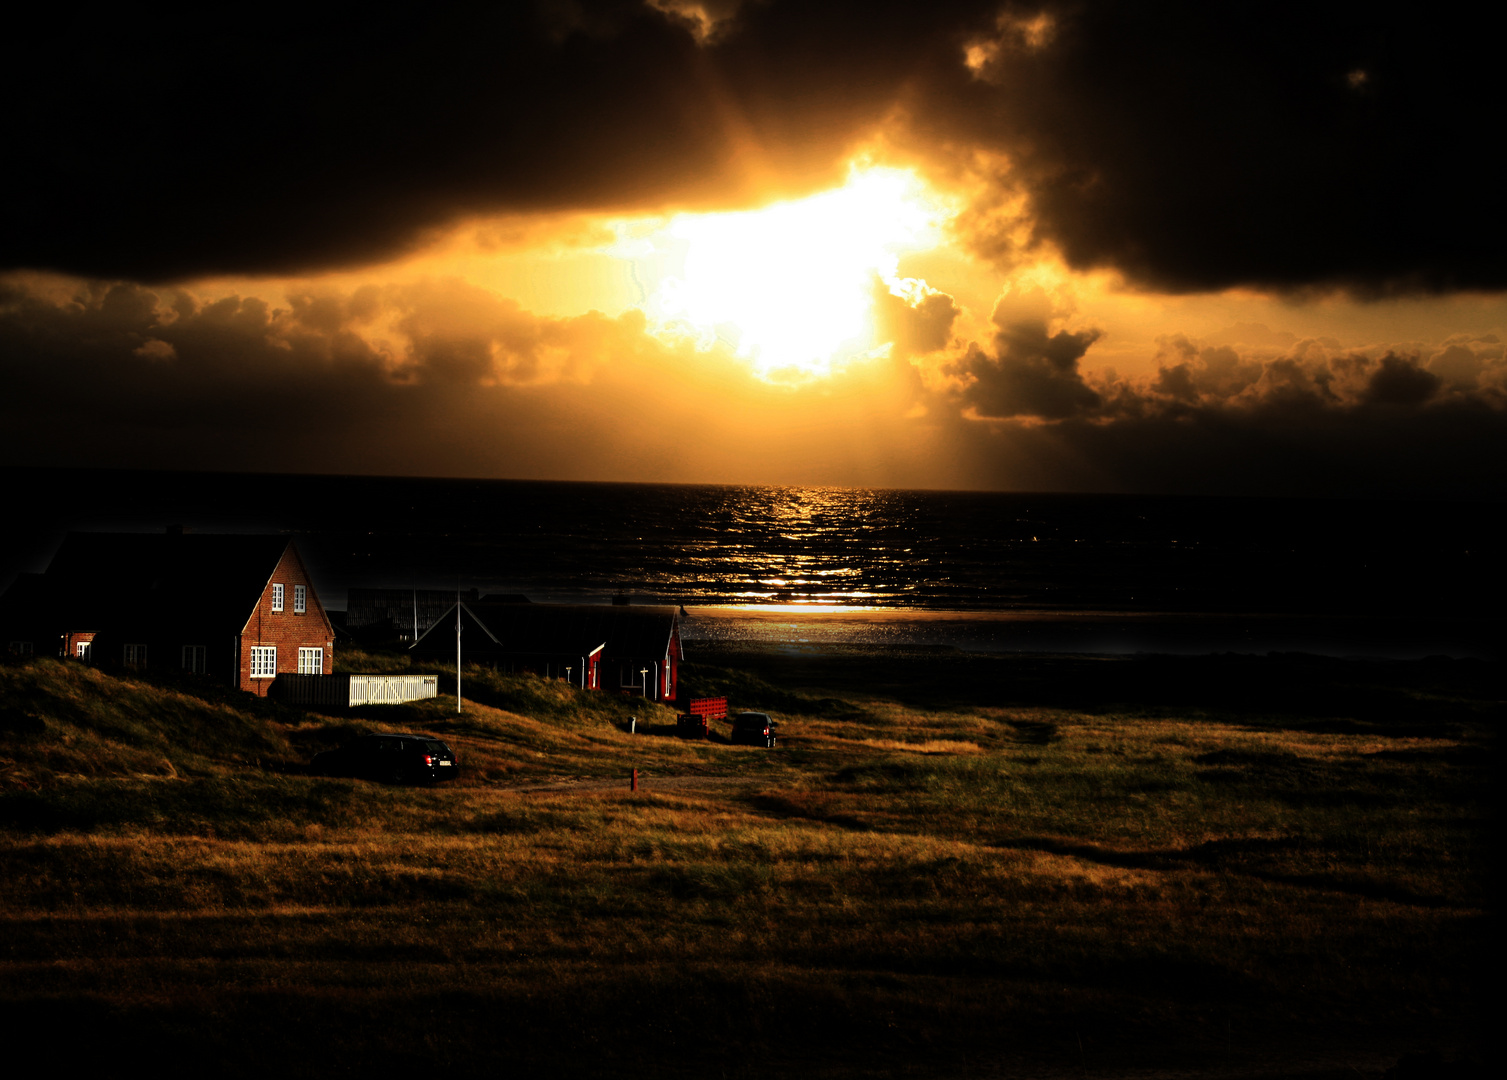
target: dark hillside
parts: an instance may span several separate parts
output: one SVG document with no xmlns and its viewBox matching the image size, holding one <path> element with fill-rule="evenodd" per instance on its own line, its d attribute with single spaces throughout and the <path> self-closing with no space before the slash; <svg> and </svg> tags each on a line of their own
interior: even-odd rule
<svg viewBox="0 0 1507 1080">
<path fill-rule="evenodd" d="M 40 659 L 0 666 L 0 724 L 8 733 L 1 783 L 13 788 L 45 787 L 64 778 L 122 776 L 219 776 L 242 767 L 286 768 L 296 760 L 274 704 L 203 681 L 175 681 L 145 676 L 115 675 L 75 662 Z"/>
<path fill-rule="evenodd" d="M 1185 662 L 892 655 L 806 657 L 748 653 L 701 658 L 687 681 L 775 717 L 781 741 L 775 750 L 672 738 L 672 711 L 550 680 L 467 669 L 460 712 L 448 681 L 439 699 L 324 716 L 193 683 L 129 677 L 47 660 L 0 666 L 0 1031 L 15 1065 L 79 1074 L 353 1075 L 770 1077 L 1008 1076 L 1373 1077 L 1406 1059 L 1469 1074 L 1489 1045 L 1498 688 L 1471 664 L 1369 664 L 1247 657 Z M 311 754 L 364 731 L 431 731 L 458 751 L 460 777 L 432 788 L 310 776 Z"/>
</svg>

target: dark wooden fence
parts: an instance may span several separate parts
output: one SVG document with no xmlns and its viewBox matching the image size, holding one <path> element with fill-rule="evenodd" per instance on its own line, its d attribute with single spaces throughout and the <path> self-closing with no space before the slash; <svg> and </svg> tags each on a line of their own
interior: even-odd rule
<svg viewBox="0 0 1507 1080">
<path fill-rule="evenodd" d="M 727 697 L 717 697 L 715 698 L 695 698 L 690 700 L 687 711 L 692 715 L 703 717 L 709 720 L 716 719 L 725 719 L 727 715 Z"/>
</svg>

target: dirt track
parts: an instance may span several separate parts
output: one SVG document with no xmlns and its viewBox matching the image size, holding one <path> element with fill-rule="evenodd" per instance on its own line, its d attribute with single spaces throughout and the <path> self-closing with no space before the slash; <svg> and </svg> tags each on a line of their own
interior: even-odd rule
<svg viewBox="0 0 1507 1080">
<path fill-rule="evenodd" d="M 765 782 L 758 779 L 736 776 L 701 776 L 693 775 L 665 776 L 639 771 L 638 790 L 645 793 L 656 791 L 725 791 L 733 789 L 765 786 Z M 571 777 L 548 780 L 524 781 L 492 785 L 495 790 L 522 792 L 542 792 L 630 790 L 630 778 L 626 775 L 616 778 Z"/>
</svg>

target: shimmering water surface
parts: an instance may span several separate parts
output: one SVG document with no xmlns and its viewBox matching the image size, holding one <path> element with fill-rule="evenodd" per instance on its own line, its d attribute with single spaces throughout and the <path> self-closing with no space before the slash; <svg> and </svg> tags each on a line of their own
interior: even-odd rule
<svg viewBox="0 0 1507 1080">
<path fill-rule="evenodd" d="M 5 477 L 33 512 L 6 532 L 3 573 L 41 568 L 66 529 L 158 529 L 172 522 L 202 531 L 281 531 L 295 534 L 323 597 L 339 608 L 349 586 L 462 588 L 525 594 L 537 601 L 604 602 L 620 592 L 636 603 L 677 603 L 688 608 L 690 637 L 933 642 L 979 648 L 1120 651 L 1141 647 L 1186 649 L 1311 647 L 1319 651 L 1481 652 L 1502 591 L 1495 505 L 852 490 L 848 489 L 10 470 Z"/>
</svg>

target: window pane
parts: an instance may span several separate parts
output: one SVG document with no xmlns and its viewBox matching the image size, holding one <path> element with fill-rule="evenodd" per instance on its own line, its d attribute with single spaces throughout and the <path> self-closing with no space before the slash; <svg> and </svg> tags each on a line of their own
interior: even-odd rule
<svg viewBox="0 0 1507 1080">
<path fill-rule="evenodd" d="M 276 647 L 252 647 L 251 654 L 251 677 L 274 677 L 276 673 Z"/>
</svg>

